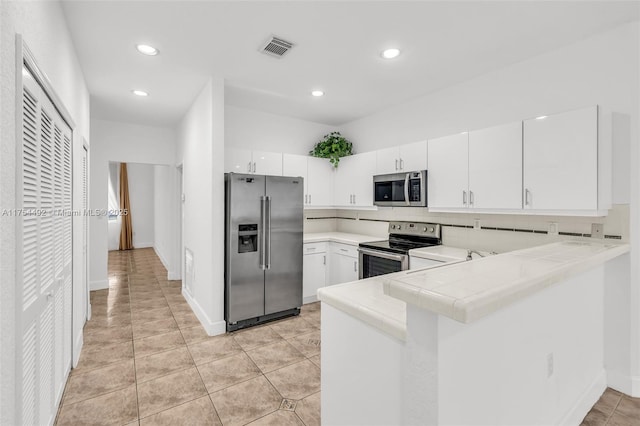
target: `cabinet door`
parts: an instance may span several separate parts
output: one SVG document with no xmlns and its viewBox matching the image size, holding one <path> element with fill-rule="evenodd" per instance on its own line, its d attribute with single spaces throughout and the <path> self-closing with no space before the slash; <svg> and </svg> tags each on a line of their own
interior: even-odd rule
<svg viewBox="0 0 640 426">
<path fill-rule="evenodd" d="M 353 206 L 352 196 L 353 194 L 353 180 L 355 175 L 354 168 L 355 163 L 353 159 L 354 156 L 341 158 L 338 168 L 334 172 L 334 200 L 333 204 L 336 206 Z"/>
<path fill-rule="evenodd" d="M 311 157 L 307 157 L 307 192 L 309 196 L 307 204 L 311 206 L 332 206 L 334 202 L 334 168 L 328 159 Z"/>
<path fill-rule="evenodd" d="M 376 151 L 376 174 L 386 174 L 395 173 L 401 170 L 400 167 L 400 156 L 399 149 L 396 147 L 392 148 L 384 149 Z M 426 158 L 426 152 L 425 155 Z"/>
<path fill-rule="evenodd" d="M 469 207 L 481 209 L 522 209 L 522 122 L 515 122 L 510 124 L 469 132 Z"/>
<path fill-rule="evenodd" d="M 434 139 L 428 141 L 428 172 L 427 176 L 428 186 L 428 208 L 467 208 L 468 202 L 468 133 L 463 133 Z"/>
<path fill-rule="evenodd" d="M 414 143 L 401 145 L 399 150 L 400 160 L 400 167 L 402 171 L 410 172 L 415 171 L 419 171 L 427 169 L 427 142 L 425 141 Z"/>
<path fill-rule="evenodd" d="M 525 209 L 546 210 L 584 210 L 597 209 L 597 174 L 598 166 L 597 149 L 597 108 L 596 106 L 559 114 L 524 121 L 524 171 Z"/>
<path fill-rule="evenodd" d="M 304 177 L 304 200 L 303 202 L 306 206 L 308 198 L 308 187 L 307 164 L 307 156 L 296 155 L 292 154 L 283 154 L 283 176 L 296 177 Z"/>
<path fill-rule="evenodd" d="M 376 152 L 368 152 L 366 153 L 358 154 L 351 157 L 349 166 L 352 170 L 352 182 L 353 204 L 359 206 L 373 206 L 373 179 L 376 169 Z"/>
<path fill-rule="evenodd" d="M 317 300 L 317 290 L 320 288 L 325 286 L 326 274 L 326 253 L 303 255 L 303 303 L 310 303 Z"/>
<path fill-rule="evenodd" d="M 253 172 L 257 174 L 275 176 L 282 176 L 283 170 L 283 158 L 282 153 L 277 153 L 257 151 L 253 151 Z"/>
<path fill-rule="evenodd" d="M 252 173 L 252 154 L 250 150 L 241 149 L 227 148 L 225 151 L 225 172 L 246 173 Z"/>
<path fill-rule="evenodd" d="M 333 252 L 330 255 L 330 284 L 337 284 L 354 281 L 358 280 L 358 259 L 356 258 Z"/>
</svg>

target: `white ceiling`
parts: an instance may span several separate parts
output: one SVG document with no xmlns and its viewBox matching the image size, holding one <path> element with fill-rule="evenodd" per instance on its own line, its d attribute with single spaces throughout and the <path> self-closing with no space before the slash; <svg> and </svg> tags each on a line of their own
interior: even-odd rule
<svg viewBox="0 0 640 426">
<path fill-rule="evenodd" d="M 570 2 L 474 1 L 470 2 L 328 1 L 226 1 L 85 1 L 64 1 L 64 9 L 91 95 L 92 115 L 98 118 L 152 125 L 173 125 L 180 120 L 210 75 L 223 76 L 226 81 L 226 104 L 266 111 L 332 125 L 339 125 L 416 97 L 576 41 L 622 23 L 638 19 L 639 2 L 587 1 Z M 276 59 L 256 51 L 272 33 L 297 44 L 284 58 Z M 134 49 L 136 43 L 149 43 L 161 51 L 157 57 L 145 57 Z M 389 45 L 399 47 L 403 52 L 396 60 L 383 60 L 378 54 Z M 133 88 L 148 91 L 150 97 L 140 98 L 130 94 Z M 317 87 L 327 92 L 323 98 L 313 98 L 309 92 Z"/>
</svg>

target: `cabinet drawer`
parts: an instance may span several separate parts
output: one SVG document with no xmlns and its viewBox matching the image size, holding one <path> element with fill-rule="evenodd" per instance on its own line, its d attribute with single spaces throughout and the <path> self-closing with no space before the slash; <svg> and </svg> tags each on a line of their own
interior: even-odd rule
<svg viewBox="0 0 640 426">
<path fill-rule="evenodd" d="M 327 251 L 327 243 L 325 242 L 320 242 L 316 243 L 305 243 L 304 246 L 303 250 L 303 254 L 307 254 L 324 253 Z"/>
<path fill-rule="evenodd" d="M 347 245 L 349 244 L 335 243 L 331 243 L 331 252 L 355 258 L 359 257 L 358 256 L 358 250 L 357 246 Z"/>
</svg>

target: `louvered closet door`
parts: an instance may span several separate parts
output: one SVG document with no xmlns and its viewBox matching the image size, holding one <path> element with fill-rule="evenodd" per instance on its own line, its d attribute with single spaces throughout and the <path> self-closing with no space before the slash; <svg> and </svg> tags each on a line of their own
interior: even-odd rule
<svg viewBox="0 0 640 426">
<path fill-rule="evenodd" d="M 19 386 L 19 399 L 22 404 L 22 425 L 36 425 L 52 424 L 55 418 L 56 411 L 71 365 L 71 216 L 61 214 L 64 208 L 70 212 L 71 204 L 71 131 L 39 86 L 29 74 L 24 76 L 23 97 L 23 125 L 21 182 L 22 194 L 22 237 L 21 248 L 22 254 L 21 305 L 22 309 L 20 321 L 22 333 L 21 352 L 19 359 L 22 363 L 20 371 L 22 380 Z"/>
</svg>

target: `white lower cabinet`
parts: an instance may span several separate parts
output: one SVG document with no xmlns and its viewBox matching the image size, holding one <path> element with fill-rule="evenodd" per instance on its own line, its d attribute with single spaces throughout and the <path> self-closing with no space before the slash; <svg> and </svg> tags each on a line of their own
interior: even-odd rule
<svg viewBox="0 0 640 426">
<path fill-rule="evenodd" d="M 344 283 L 358 280 L 358 256 L 357 247 L 338 243 L 330 243 L 330 256 L 329 260 L 330 264 L 329 285 Z"/>
<path fill-rule="evenodd" d="M 325 286 L 326 282 L 327 256 L 327 252 L 321 252 L 319 253 L 305 253 L 303 257 L 303 303 L 311 303 L 317 301 L 317 290 Z"/>
<path fill-rule="evenodd" d="M 305 243 L 303 257 L 303 303 L 311 303 L 317 301 L 317 290 L 327 285 L 330 285 L 354 281 L 358 280 L 358 267 L 359 269 L 357 247 L 345 244 L 330 242 L 321 242 L 317 243 Z"/>
</svg>

